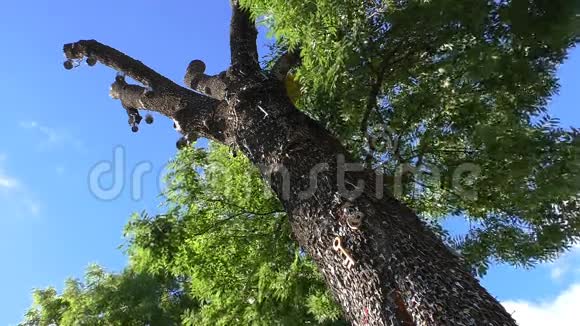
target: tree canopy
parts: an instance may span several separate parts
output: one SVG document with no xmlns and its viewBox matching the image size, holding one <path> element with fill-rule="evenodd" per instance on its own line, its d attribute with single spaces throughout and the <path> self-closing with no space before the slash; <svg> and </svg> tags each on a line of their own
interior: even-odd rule
<svg viewBox="0 0 580 326">
<path fill-rule="evenodd" d="M 54 288 L 34 291 L 34 305 L 27 314 L 22 325 L 146 325 L 304 325 L 343 325 L 339 308 L 330 297 L 315 266 L 291 239 L 286 215 L 269 189 L 265 187 L 257 169 L 241 154 L 233 158 L 228 147 L 213 144 L 210 150 L 189 148 L 182 151 L 169 165 L 168 186 L 164 193 L 166 200 L 166 214 L 151 216 L 145 212 L 133 215 L 126 228 L 126 249 L 130 259 L 130 265 L 120 274 L 108 273 L 98 266 L 90 266 L 83 282 L 72 279 L 67 281 L 62 294 L 58 295 Z"/>
<path fill-rule="evenodd" d="M 298 107 L 332 131 L 355 155 L 388 177 L 386 186 L 433 225 L 433 229 L 461 254 L 476 275 L 484 275 L 490 263 L 503 262 L 523 267 L 553 259 L 577 242 L 580 232 L 580 131 L 562 126 L 547 110 L 548 100 L 558 92 L 557 69 L 579 37 L 578 1 L 559 0 L 463 1 L 245 0 L 241 3 L 265 24 L 277 40 L 271 65 L 288 51 L 300 53 L 300 63 L 291 72 L 289 93 Z M 85 281 L 69 280 L 60 295 L 52 288 L 35 291 L 35 302 L 22 325 L 105 324 L 109 325 L 156 324 L 254 324 L 258 325 L 343 324 L 340 311 L 329 295 L 314 265 L 293 240 L 287 218 L 277 198 L 268 191 L 258 172 L 242 154 L 232 158 L 230 149 L 213 143 L 208 150 L 189 148 L 182 150 L 170 166 L 165 214 L 152 216 L 145 212 L 133 216 L 125 229 L 130 265 L 120 274 L 108 273 L 98 266 L 89 267 Z M 462 216 L 471 224 L 468 233 L 452 238 L 439 224 L 448 216 Z M 465 163 L 471 164 L 467 176 L 455 172 Z"/>
<path fill-rule="evenodd" d="M 24 320 L 20 325 L 36 326 L 41 325 L 180 325 L 182 315 L 191 309 L 195 309 L 200 304 L 191 298 L 183 287 L 185 283 L 175 278 L 171 278 L 138 272 L 128 269 L 119 274 L 108 273 L 101 266 L 92 265 L 87 269 L 84 282 L 74 279 L 70 279 L 66 281 L 62 294 L 58 294 L 55 288 L 39 289 L 34 291 L 34 305 L 26 314 Z"/>
<path fill-rule="evenodd" d="M 566 0 L 438 1 L 283 1 L 243 0 L 256 16 L 262 16 L 281 48 L 300 49 L 301 65 L 296 68 L 295 75 L 301 86 L 301 95 L 297 105 L 334 132 L 353 152 L 386 175 L 394 176 L 416 171 L 396 185 L 392 178 L 386 185 L 424 217 L 437 221 L 450 216 L 464 216 L 471 228 L 465 235 L 448 239 L 482 276 L 491 262 L 503 262 L 520 266 L 530 266 L 541 261 L 552 260 L 576 242 L 580 233 L 579 198 L 580 188 L 579 129 L 563 127 L 547 110 L 548 100 L 559 91 L 556 71 L 580 36 L 579 2 Z M 455 174 L 458 167 L 466 163 L 473 164 L 470 178 Z"/>
</svg>

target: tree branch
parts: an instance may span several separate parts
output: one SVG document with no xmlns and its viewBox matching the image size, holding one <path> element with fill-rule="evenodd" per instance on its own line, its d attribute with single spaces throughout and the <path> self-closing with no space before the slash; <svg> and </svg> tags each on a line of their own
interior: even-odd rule
<svg viewBox="0 0 580 326">
<path fill-rule="evenodd" d="M 366 165 L 371 166 L 375 150 L 371 135 L 368 132 L 368 127 L 370 115 L 374 110 L 378 113 L 379 106 L 377 102 L 377 98 L 379 95 L 385 79 L 385 75 L 388 69 L 401 60 L 401 58 L 391 61 L 402 45 L 400 43 L 391 51 L 389 51 L 378 69 L 371 69 L 371 71 L 375 76 L 371 83 L 371 88 L 367 97 L 367 104 L 361 120 L 360 131 L 362 135 L 366 140 L 369 146 L 369 150 L 364 160 Z"/>
<path fill-rule="evenodd" d="M 362 118 L 361 122 L 360 131 L 367 142 L 369 147 L 369 150 L 365 158 L 365 163 L 369 166 L 371 165 L 375 149 L 371 135 L 368 132 L 368 122 L 370 115 L 371 111 L 376 110 L 377 106 L 377 98 L 381 89 L 383 80 L 383 69 L 381 69 L 381 73 L 377 77 L 372 86 L 367 99 L 367 105 Z"/>
<path fill-rule="evenodd" d="M 184 134 L 197 133 L 209 138 L 223 141 L 223 118 L 218 115 L 223 110 L 219 109 L 221 101 L 196 93 L 178 85 L 155 71 L 139 61 L 134 59 L 115 49 L 93 40 L 82 40 L 75 43 L 64 44 L 63 50 L 69 61 L 76 60 L 81 60 L 86 57 L 94 62 L 98 61 L 116 70 L 121 74 L 116 77 L 115 82 L 111 85 L 110 96 L 119 99 L 129 114 L 131 124 L 137 124 L 141 121 L 137 109 L 144 109 L 157 112 L 171 118 L 179 124 Z M 128 84 L 122 75 L 126 75 L 146 86 Z"/>
<path fill-rule="evenodd" d="M 205 94 L 211 97 L 222 101 L 225 97 L 227 85 L 226 82 L 226 73 L 224 72 L 217 75 L 206 75 L 205 73 L 206 66 L 204 62 L 200 60 L 192 60 L 186 71 L 186 74 L 184 78 L 184 82 L 186 86 L 192 89 Z"/>
<path fill-rule="evenodd" d="M 94 58 L 103 64 L 112 68 L 121 73 L 125 74 L 146 86 L 156 88 L 160 88 L 175 85 L 172 81 L 151 69 L 139 61 L 134 59 L 115 49 L 100 43 L 95 40 L 81 40 L 75 43 L 64 44 L 63 50 L 66 56 L 69 60 L 88 58 Z"/>
<path fill-rule="evenodd" d="M 260 71 L 256 39 L 258 34 L 255 25 L 255 21 L 251 18 L 250 13 L 239 5 L 239 0 L 232 0 L 232 14 L 230 26 L 230 38 L 231 60 L 231 64 L 234 74 L 249 75 L 254 73 Z"/>
</svg>

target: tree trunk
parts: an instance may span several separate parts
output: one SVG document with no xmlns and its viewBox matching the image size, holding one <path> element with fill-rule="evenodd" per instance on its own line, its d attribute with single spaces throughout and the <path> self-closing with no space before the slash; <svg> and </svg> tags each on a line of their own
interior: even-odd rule
<svg viewBox="0 0 580 326">
<path fill-rule="evenodd" d="M 137 108 L 159 112 L 173 119 L 185 136 L 195 134 L 239 148 L 259 167 L 288 212 L 295 238 L 317 264 L 334 296 L 352 325 L 515 325 L 514 321 L 501 305 L 466 271 L 459 261 L 432 232 L 427 229 L 413 212 L 388 193 L 381 194 L 382 176 L 348 163 L 353 161 L 341 143 L 320 125 L 295 108 L 287 96 L 280 77 L 285 71 L 266 74 L 258 66 L 254 26 L 248 14 L 234 4 L 231 34 L 232 62 L 228 71 L 216 76 L 204 75 L 205 66 L 199 59 L 191 62 L 185 78 L 186 85 L 200 92 L 194 92 L 177 85 L 139 62 L 114 49 L 94 41 L 81 41 L 65 45 L 64 52 L 70 61 L 90 57 L 127 75 L 146 86 L 128 85 L 121 76 L 112 85 L 111 96 L 119 99 L 129 114 L 131 124 L 140 121 Z"/>
<path fill-rule="evenodd" d="M 261 169 L 289 214 L 293 232 L 300 245 L 314 259 L 348 318 L 356 325 L 515 325 L 513 319 L 496 300 L 481 287 L 479 283 L 437 237 L 426 228 L 414 213 L 388 193 L 381 199 L 375 184 L 383 178 L 368 169 L 344 173 L 348 168 L 349 155 L 336 139 L 315 122 L 294 108 L 287 97 L 266 84 L 238 94 L 230 107 L 231 112 L 243 112 L 234 143 Z M 344 264 L 346 257 L 332 247 L 337 238 L 353 262 L 350 268 Z M 362 226 L 352 229 L 347 221 L 354 213 L 362 218 Z"/>
</svg>

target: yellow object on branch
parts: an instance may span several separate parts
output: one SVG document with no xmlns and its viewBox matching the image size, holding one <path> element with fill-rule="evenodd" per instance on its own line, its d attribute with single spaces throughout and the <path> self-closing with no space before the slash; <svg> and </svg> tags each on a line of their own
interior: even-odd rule
<svg viewBox="0 0 580 326">
<path fill-rule="evenodd" d="M 300 92 L 301 87 L 300 86 L 299 82 L 295 79 L 293 74 L 289 73 L 286 76 L 285 81 L 284 81 L 287 94 L 290 99 L 295 106 L 297 102 L 300 98 L 301 93 Z"/>
</svg>

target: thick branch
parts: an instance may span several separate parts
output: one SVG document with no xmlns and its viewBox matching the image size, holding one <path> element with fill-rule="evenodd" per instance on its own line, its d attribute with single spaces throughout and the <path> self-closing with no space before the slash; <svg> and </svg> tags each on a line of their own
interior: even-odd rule
<svg viewBox="0 0 580 326">
<path fill-rule="evenodd" d="M 192 60 L 186 71 L 186 74 L 184 78 L 184 82 L 186 86 L 192 89 L 205 94 L 219 100 L 224 100 L 227 86 L 226 81 L 226 73 L 224 72 L 217 75 L 206 75 L 205 73 L 206 66 L 204 62 L 200 60 Z"/>
<path fill-rule="evenodd" d="M 115 49 L 100 43 L 95 40 L 81 40 L 75 43 L 64 44 L 63 51 L 68 59 L 82 59 L 83 57 L 94 58 L 103 64 L 123 73 L 144 85 L 155 88 L 161 88 L 175 85 L 172 81 L 151 69 L 139 61 L 134 59 Z"/>
<path fill-rule="evenodd" d="M 125 109 L 134 114 L 137 109 L 144 109 L 160 113 L 172 119 L 181 126 L 181 130 L 185 134 L 196 133 L 209 138 L 223 141 L 224 121 L 223 112 L 220 108 L 221 101 L 183 88 L 145 65 L 141 62 L 132 58 L 117 50 L 93 40 L 64 44 L 64 53 L 69 60 L 79 60 L 85 57 L 92 58 L 138 81 L 147 87 L 125 83 L 124 76 L 118 75 L 111 87 L 110 94 L 114 99 L 119 99 Z"/>
<path fill-rule="evenodd" d="M 235 74 L 240 73 L 242 76 L 251 74 L 260 70 L 256 40 L 257 36 L 257 30 L 255 26 L 255 21 L 251 17 L 248 11 L 240 7 L 238 0 L 232 0 L 232 14 L 230 28 L 230 38 L 231 64 Z"/>
<path fill-rule="evenodd" d="M 300 50 L 295 50 L 293 51 L 288 51 L 281 55 L 275 63 L 271 71 L 272 75 L 277 79 L 281 81 L 285 79 L 289 71 L 300 64 L 301 60 L 300 55 Z"/>
</svg>

